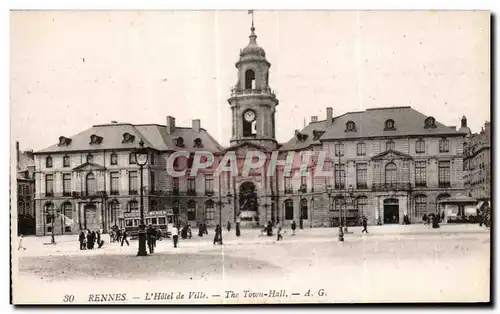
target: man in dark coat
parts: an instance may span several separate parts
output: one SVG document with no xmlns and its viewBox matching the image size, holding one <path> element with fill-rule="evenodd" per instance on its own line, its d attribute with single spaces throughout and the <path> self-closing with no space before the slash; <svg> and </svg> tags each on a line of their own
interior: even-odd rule
<svg viewBox="0 0 500 314">
<path fill-rule="evenodd" d="M 123 243 L 126 242 L 127 244 L 128 247 L 129 245 L 128 238 L 127 240 L 128 235 L 127 231 L 124 229 L 121 234 L 121 246 L 123 246 Z"/>
<path fill-rule="evenodd" d="M 80 249 L 81 250 L 85 250 L 85 235 L 83 231 L 81 231 L 79 235 Z"/>
<path fill-rule="evenodd" d="M 273 234 L 272 225 L 271 221 L 268 221 L 267 228 L 266 226 L 267 236 L 272 236 Z"/>
<path fill-rule="evenodd" d="M 302 231 L 303 227 L 303 218 L 300 218 L 299 223 L 299 227 Z"/>
<path fill-rule="evenodd" d="M 89 229 L 87 232 L 86 239 L 87 237 L 87 249 L 92 249 L 93 245 L 92 247 L 93 241 L 92 234 Z"/>
<path fill-rule="evenodd" d="M 362 219 L 362 224 L 363 228 L 362 233 L 366 232 L 367 233 L 368 233 L 367 228 L 367 219 L 364 215 Z"/>
<path fill-rule="evenodd" d="M 231 224 L 229 220 L 228 222 L 227 225 L 227 229 L 229 233 L 231 229 Z"/>
<path fill-rule="evenodd" d="M 146 229 L 147 243 L 150 254 L 153 253 L 154 250 L 153 245 L 153 229 L 151 224 L 149 224 L 147 230 Z"/>
<path fill-rule="evenodd" d="M 198 235 L 199 237 L 203 237 L 204 231 L 203 227 L 203 223 L 199 223 L 198 227 L 199 231 L 198 229 Z"/>
<path fill-rule="evenodd" d="M 295 235 L 296 225 L 295 221 L 292 221 L 291 227 L 292 231 L 292 235 Z"/>
</svg>

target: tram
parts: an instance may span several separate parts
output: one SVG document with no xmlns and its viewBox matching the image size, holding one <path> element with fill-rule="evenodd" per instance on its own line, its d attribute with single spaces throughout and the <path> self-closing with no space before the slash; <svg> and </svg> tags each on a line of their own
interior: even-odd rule
<svg viewBox="0 0 500 314">
<path fill-rule="evenodd" d="M 170 237 L 172 227 L 177 220 L 178 215 L 174 215 L 171 210 L 162 210 L 160 211 L 150 211 L 144 213 L 144 218 L 146 227 L 152 225 L 155 229 L 160 230 L 163 236 Z M 127 232 L 131 238 L 136 238 L 138 234 L 140 222 L 140 212 L 130 212 L 124 214 L 124 227 Z"/>
</svg>

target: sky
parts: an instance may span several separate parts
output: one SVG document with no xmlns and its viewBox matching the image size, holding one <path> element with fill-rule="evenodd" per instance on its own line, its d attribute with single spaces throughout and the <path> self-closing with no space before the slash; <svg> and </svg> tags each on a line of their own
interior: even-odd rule
<svg viewBox="0 0 500 314">
<path fill-rule="evenodd" d="M 139 124 L 148 123 L 165 124 L 167 115 L 175 116 L 178 126 L 191 126 L 191 119 L 201 119 L 201 126 L 223 145 L 228 145 L 231 132 L 230 106 L 227 102 L 232 87 L 236 84 L 237 70 L 235 66 L 240 50 L 248 44 L 252 17 L 246 11 L 12 11 L 10 17 L 10 91 L 11 139 L 20 141 L 21 149 L 39 150 L 57 143 L 59 135 L 70 137 L 94 125 L 115 121 Z M 472 132 L 478 132 L 485 121 L 490 121 L 490 17 L 486 11 L 255 11 L 254 16 L 258 44 L 265 49 L 270 66 L 270 85 L 279 99 L 276 118 L 277 141 L 285 142 L 314 115 L 326 118 L 326 107 L 332 107 L 335 115 L 376 107 L 409 106 L 447 125 L 460 127 L 460 118 L 465 114 Z"/>
</svg>

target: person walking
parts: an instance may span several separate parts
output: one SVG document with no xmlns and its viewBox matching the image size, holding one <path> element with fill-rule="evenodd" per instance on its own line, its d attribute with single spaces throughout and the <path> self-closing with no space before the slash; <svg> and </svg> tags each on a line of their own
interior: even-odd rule
<svg viewBox="0 0 500 314">
<path fill-rule="evenodd" d="M 282 228 L 279 224 L 277 231 L 277 241 L 283 240 L 282 229 Z"/>
<path fill-rule="evenodd" d="M 292 231 L 292 235 L 295 236 L 296 225 L 295 221 L 292 221 L 291 227 Z"/>
<path fill-rule="evenodd" d="M 218 243 L 220 243 L 220 232 L 221 227 L 218 223 L 215 229 L 215 233 L 213 243 L 215 246 Z"/>
<path fill-rule="evenodd" d="M 149 224 L 147 229 L 146 232 L 147 240 L 147 244 L 149 251 L 150 254 L 153 253 L 154 250 L 153 245 L 153 241 L 152 237 L 153 237 L 152 233 L 153 231 L 152 226 L 153 225 Z"/>
<path fill-rule="evenodd" d="M 228 222 L 227 225 L 227 229 L 229 233 L 231 229 L 231 224 L 229 220 Z"/>
<path fill-rule="evenodd" d="M 124 242 L 128 243 L 127 244 L 127 246 L 129 246 L 129 242 L 127 238 L 128 236 L 128 234 L 124 228 L 121 234 L 121 246 L 123 247 Z"/>
<path fill-rule="evenodd" d="M 152 227 L 152 236 L 153 250 L 156 246 L 157 235 L 157 231 L 156 229 L 153 225 Z"/>
<path fill-rule="evenodd" d="M 23 245 L 23 234 L 20 234 L 19 236 L 18 251 L 21 250 L 26 250 L 26 249 Z"/>
<path fill-rule="evenodd" d="M 85 235 L 83 231 L 84 230 L 81 230 L 79 236 L 80 250 L 85 250 Z"/>
<path fill-rule="evenodd" d="M 364 215 L 362 219 L 362 224 L 363 228 L 362 233 L 366 232 L 367 233 L 368 233 L 367 228 L 367 219 Z"/>
<path fill-rule="evenodd" d="M 92 234 L 90 230 L 87 230 L 86 241 L 87 239 L 87 249 L 92 249 L 92 245 L 93 241 Z"/>
<path fill-rule="evenodd" d="M 199 237 L 203 237 L 204 232 L 203 227 L 203 223 L 199 223 L 198 228 L 198 235 Z"/>
<path fill-rule="evenodd" d="M 179 233 L 178 229 L 176 225 L 175 224 L 172 228 L 171 234 L 172 234 L 174 248 L 177 248 L 178 240 L 178 233 Z"/>
</svg>

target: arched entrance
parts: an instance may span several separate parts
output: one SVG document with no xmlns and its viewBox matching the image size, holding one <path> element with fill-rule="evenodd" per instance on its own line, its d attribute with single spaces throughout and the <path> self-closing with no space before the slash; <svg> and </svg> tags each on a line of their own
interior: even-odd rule
<svg viewBox="0 0 500 314">
<path fill-rule="evenodd" d="M 240 185 L 239 192 L 239 206 L 240 218 L 243 223 L 245 221 L 250 222 L 254 222 L 259 223 L 258 210 L 258 205 L 256 189 L 255 185 L 251 182 L 245 182 Z"/>
<path fill-rule="evenodd" d="M 303 220 L 308 220 L 308 204 L 306 199 L 301 199 L 300 204 L 300 219 Z"/>
<path fill-rule="evenodd" d="M 384 200 L 384 224 L 398 224 L 399 222 L 399 200 L 395 198 L 389 198 Z"/>
<path fill-rule="evenodd" d="M 95 231 L 100 229 L 99 219 L 98 215 L 98 211 L 96 205 L 94 204 L 88 204 L 84 205 L 84 229 L 88 229 L 92 231 Z"/>
</svg>

